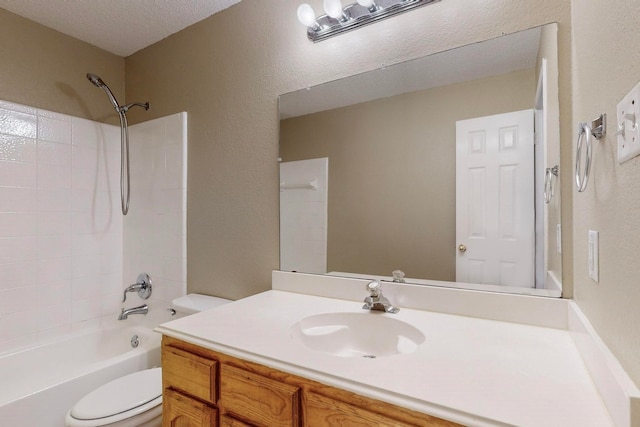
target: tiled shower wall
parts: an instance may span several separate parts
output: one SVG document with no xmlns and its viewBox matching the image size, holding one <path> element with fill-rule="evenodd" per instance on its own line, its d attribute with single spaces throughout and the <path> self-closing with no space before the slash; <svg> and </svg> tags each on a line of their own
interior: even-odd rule
<svg viewBox="0 0 640 427">
<path fill-rule="evenodd" d="M 153 291 L 149 304 L 152 310 L 168 308 L 171 300 L 186 293 L 186 221 L 187 167 L 187 113 L 180 113 L 136 125 L 130 128 L 131 146 L 131 207 L 124 224 L 124 265 L 125 281 L 133 284 L 139 273 L 146 272 L 152 277 Z M 129 294 L 125 306 L 132 307 L 143 303 L 136 294 Z"/>
<path fill-rule="evenodd" d="M 73 330 L 98 326 L 105 320 L 114 320 L 121 309 L 122 287 L 134 282 L 138 272 L 147 270 L 154 280 L 154 298 L 162 300 L 185 291 L 186 285 L 185 257 L 186 155 L 186 117 L 180 114 L 131 127 L 131 147 L 132 195 L 129 215 L 124 220 L 120 210 L 120 131 L 118 127 L 11 103 L 0 101 L 0 353 L 55 337 Z M 132 293 L 125 305 L 129 307 L 141 303 Z M 153 255 L 160 258 L 136 267 L 131 260 L 150 261 Z M 145 250 L 134 241 L 147 237 Z M 126 246 L 128 264 L 122 263 Z M 131 237 L 125 238 L 125 222 Z"/>
</svg>

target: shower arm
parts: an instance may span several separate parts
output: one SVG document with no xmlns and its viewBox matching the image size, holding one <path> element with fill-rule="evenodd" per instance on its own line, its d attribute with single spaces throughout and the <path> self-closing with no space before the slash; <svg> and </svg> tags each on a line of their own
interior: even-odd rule
<svg viewBox="0 0 640 427">
<path fill-rule="evenodd" d="M 135 106 L 141 107 L 145 109 L 145 110 L 149 110 L 149 102 L 143 103 L 137 102 L 133 102 L 120 107 L 119 106 L 118 112 L 121 114 L 128 112 L 128 110 Z"/>
</svg>

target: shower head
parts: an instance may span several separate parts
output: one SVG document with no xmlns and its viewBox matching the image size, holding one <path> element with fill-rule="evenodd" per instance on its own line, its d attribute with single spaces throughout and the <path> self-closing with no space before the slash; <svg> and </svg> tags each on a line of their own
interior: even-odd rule
<svg viewBox="0 0 640 427">
<path fill-rule="evenodd" d="M 115 97 L 109 88 L 102 80 L 99 76 L 91 73 L 87 73 L 86 76 L 89 81 L 97 87 L 102 88 L 106 93 L 118 114 L 122 114 L 122 109 Z"/>
<path fill-rule="evenodd" d="M 88 80 L 96 86 L 102 88 L 106 85 L 99 76 L 96 75 L 91 73 L 87 73 L 86 76 Z"/>
</svg>

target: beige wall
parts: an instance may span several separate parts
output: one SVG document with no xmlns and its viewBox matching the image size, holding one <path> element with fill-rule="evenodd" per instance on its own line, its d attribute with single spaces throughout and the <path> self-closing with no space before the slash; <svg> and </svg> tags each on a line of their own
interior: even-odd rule
<svg viewBox="0 0 640 427">
<path fill-rule="evenodd" d="M 316 44 L 309 42 L 295 16 L 299 0 L 246 0 L 127 58 L 127 99 L 149 99 L 154 107 L 144 117 L 139 111 L 131 115 L 132 121 L 161 116 L 183 110 L 189 113 L 188 238 L 188 287 L 190 292 L 201 292 L 235 299 L 270 288 L 270 270 L 278 268 L 278 123 L 277 98 L 280 94 L 405 60 L 555 21 L 560 22 L 561 84 L 561 107 L 566 115 L 570 110 L 569 93 L 570 1 L 546 0 L 536 2 L 505 0 L 449 0 L 437 3 Z M 314 10 L 322 10 L 322 0 L 312 0 Z"/>
<path fill-rule="evenodd" d="M 575 298 L 603 339 L 636 383 L 640 385 L 640 329 L 640 220 L 640 156 L 619 166 L 616 159 L 616 104 L 640 79 L 640 32 L 637 27 L 640 20 L 640 3 L 636 0 L 585 0 L 572 10 L 574 34 L 573 71 L 574 87 L 572 131 L 573 139 L 571 146 L 575 148 L 577 137 L 577 123 L 595 118 L 602 112 L 608 115 L 608 129 L 606 137 L 600 142 L 595 143 L 591 176 L 586 192 L 578 193 L 573 185 L 572 191 L 574 195 L 574 252 Z M 598 284 L 589 278 L 587 264 L 587 230 L 599 230 L 600 250 L 600 279 Z"/>
<path fill-rule="evenodd" d="M 595 148 L 593 176 L 586 194 L 576 194 L 573 183 L 573 153 L 576 135 L 575 124 L 604 112 L 614 118 L 616 102 L 637 82 L 640 75 L 640 32 L 635 28 L 640 17 L 640 4 L 635 0 L 583 0 L 571 10 L 569 0 L 446 0 L 316 44 L 309 43 L 294 16 L 299 0 L 246 0 L 125 59 L 128 100 L 150 100 L 153 108 L 147 113 L 133 112 L 131 121 L 140 121 L 184 110 L 189 111 L 189 164 L 188 269 L 189 291 L 237 298 L 270 288 L 270 270 L 278 266 L 278 221 L 277 158 L 278 144 L 277 95 L 290 91 L 416 57 L 554 21 L 559 22 L 562 205 L 563 233 L 563 278 L 566 296 L 571 296 L 574 280 L 577 300 L 603 338 L 636 382 L 640 384 L 639 337 L 640 265 L 636 256 L 640 241 L 637 218 L 640 211 L 638 158 L 620 166 L 616 165 L 613 131 Z M 115 118 L 104 94 L 83 80 L 89 70 L 101 75 L 120 99 L 124 89 L 121 58 L 0 10 L 0 98 L 98 120 Z M 596 284 L 586 274 L 586 230 L 600 230 L 600 283 Z M 321 0 L 310 1 L 315 10 L 321 10 Z"/>
<path fill-rule="evenodd" d="M 124 59 L 86 43 L 53 30 L 0 8 L 0 90 L 0 99 L 99 121 L 117 123 L 117 116 L 104 92 L 91 84 L 85 76 L 88 71 L 100 75 L 121 102 L 124 100 Z"/>
<path fill-rule="evenodd" d="M 536 88 L 535 71 L 531 69 L 402 95 L 281 121 L 280 131 L 280 156 L 285 161 L 329 157 L 328 270 L 386 275 L 397 269 L 403 270 L 408 277 L 455 281 L 455 205 L 456 121 L 507 112 L 533 108 Z"/>
</svg>

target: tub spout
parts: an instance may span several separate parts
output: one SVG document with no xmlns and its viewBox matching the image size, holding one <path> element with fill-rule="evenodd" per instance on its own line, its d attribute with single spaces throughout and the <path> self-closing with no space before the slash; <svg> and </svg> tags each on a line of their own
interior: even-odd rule
<svg viewBox="0 0 640 427">
<path fill-rule="evenodd" d="M 125 309 L 123 308 L 118 318 L 118 320 L 123 320 L 127 319 L 130 314 L 147 314 L 149 309 L 147 304 L 143 304 L 143 305 L 136 307 L 131 308 L 129 309 Z"/>
</svg>

